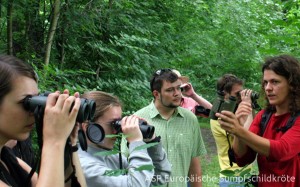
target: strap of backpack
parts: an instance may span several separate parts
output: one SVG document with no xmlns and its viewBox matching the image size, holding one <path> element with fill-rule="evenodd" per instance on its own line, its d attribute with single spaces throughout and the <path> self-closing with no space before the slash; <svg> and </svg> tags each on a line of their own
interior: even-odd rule
<svg viewBox="0 0 300 187">
<path fill-rule="evenodd" d="M 273 111 L 265 111 L 263 115 L 262 114 L 262 118 L 260 124 L 260 134 L 258 135 L 263 136 L 264 132 L 266 128 L 267 124 L 269 121 L 273 113 L 271 112 Z"/>
<path fill-rule="evenodd" d="M 276 128 L 276 130 L 277 132 L 282 131 L 284 133 L 289 129 L 292 127 L 295 122 L 298 116 L 299 118 L 300 114 L 300 111 L 298 111 L 294 114 L 296 115 L 291 116 L 288 120 L 285 126 L 284 126 L 280 128 Z M 272 117 L 272 112 L 270 111 L 265 111 L 263 115 L 262 116 L 262 117 L 260 125 L 260 136 L 263 136 L 263 134 L 266 128 L 267 124 L 270 119 L 271 115 Z"/>
<path fill-rule="evenodd" d="M 296 120 L 299 115 L 300 117 L 300 111 L 298 111 L 294 114 L 296 115 L 291 116 L 288 120 L 286 125 L 280 128 L 276 128 L 276 130 L 277 132 L 282 131 L 284 133 L 289 129 L 292 127 Z"/>
</svg>

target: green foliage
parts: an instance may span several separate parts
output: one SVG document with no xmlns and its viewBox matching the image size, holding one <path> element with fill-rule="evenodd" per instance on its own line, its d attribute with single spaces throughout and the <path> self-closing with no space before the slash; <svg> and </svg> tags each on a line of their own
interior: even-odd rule
<svg viewBox="0 0 300 187">
<path fill-rule="evenodd" d="M 244 79 L 247 87 L 260 91 L 260 63 L 265 56 L 281 53 L 288 53 L 298 55 L 299 37 L 299 1 L 273 1 L 269 0 L 215 1 L 149 1 L 143 2 L 135 0 L 131 1 L 64 1 L 61 5 L 61 13 L 52 48 L 50 66 L 44 68 L 44 50 L 50 16 L 53 10 L 49 1 L 42 1 L 14 2 L 13 20 L 15 25 L 14 30 L 14 51 L 17 56 L 32 63 L 40 77 L 40 90 L 60 90 L 67 88 L 74 91 L 100 90 L 116 94 L 124 103 L 124 110 L 128 115 L 150 102 L 152 98 L 149 88 L 149 80 L 151 75 L 156 69 L 170 67 L 180 70 L 184 75 L 189 76 L 195 90 L 209 100 L 213 101 L 216 79 L 225 73 L 232 73 Z M 1 40 L 0 51 L 4 52 L 6 47 L 6 0 L 1 5 L 0 30 L 0 36 Z"/>
<path fill-rule="evenodd" d="M 240 184 L 243 184 L 250 187 L 250 186 L 254 186 L 251 183 L 251 177 L 253 174 L 253 173 L 252 169 L 248 167 L 248 165 L 245 166 L 240 169 L 237 169 L 233 171 L 231 170 L 222 170 L 220 173 L 224 175 L 227 178 L 225 179 L 233 180 L 231 181 L 236 182 L 234 178 L 234 177 L 238 177 L 240 182 L 243 182 Z M 243 180 L 244 182 L 240 181 Z"/>
<path fill-rule="evenodd" d="M 123 102 L 124 115 L 130 114 L 149 103 L 152 98 L 149 88 L 149 79 L 154 71 L 161 68 L 172 68 L 177 69 L 184 75 L 189 76 L 195 91 L 211 102 L 215 96 L 216 80 L 225 73 L 232 73 L 243 79 L 246 87 L 261 93 L 260 85 L 262 73 L 260 68 L 264 57 L 284 53 L 292 54 L 300 58 L 299 45 L 300 37 L 299 33 L 300 21 L 300 1 L 260 0 L 221 1 L 213 0 L 204 0 L 188 1 L 184 0 L 170 1 L 159 1 L 155 0 L 141 1 L 135 0 L 127 1 L 123 0 L 115 1 L 102 0 L 94 1 L 62 1 L 59 21 L 53 43 L 49 66 L 44 66 L 46 39 L 49 28 L 50 19 L 53 12 L 52 2 L 48 0 L 13 1 L 13 47 L 14 55 L 33 65 L 35 70 L 39 77 L 39 84 L 40 92 L 69 89 L 72 93 L 76 91 L 81 93 L 92 90 L 100 90 L 117 95 Z M 0 6 L 0 53 L 7 53 L 7 0 L 3 0 Z M 112 171 L 109 175 L 118 175 L 127 171 Z M 261 95 L 258 103 L 263 106 L 264 99 Z M 240 175 L 246 175 L 246 170 L 240 171 Z M 115 150 L 107 154 L 117 154 Z"/>
<path fill-rule="evenodd" d="M 105 176 L 117 176 L 126 175 L 128 171 L 127 169 L 119 169 L 117 170 L 106 170 L 104 174 L 102 175 Z"/>
<path fill-rule="evenodd" d="M 75 70 L 69 69 L 70 70 L 64 69 L 65 70 L 60 69 L 55 66 L 50 64 L 49 66 L 44 66 L 44 69 L 38 69 L 34 64 L 33 66 L 39 78 L 39 88 L 41 92 L 48 91 L 54 91 L 58 90 L 62 91 L 65 89 L 69 89 L 71 93 L 77 91 L 81 93 L 88 89 L 86 86 L 91 84 L 90 79 L 84 77 L 85 76 L 92 75 L 96 74 L 93 72 L 79 69 Z M 76 82 L 73 82 L 75 78 Z M 81 76 L 83 76 L 83 77 L 82 79 Z"/>
<path fill-rule="evenodd" d="M 154 142 L 156 143 L 151 143 L 145 144 L 137 147 L 132 151 L 136 151 L 149 148 L 150 147 L 154 146 L 158 144 L 158 142 Z"/>
<path fill-rule="evenodd" d="M 135 168 L 135 171 L 139 171 L 148 170 L 150 171 L 154 169 L 155 167 L 152 165 L 144 165 L 142 166 L 141 166 L 137 168 Z"/>
</svg>

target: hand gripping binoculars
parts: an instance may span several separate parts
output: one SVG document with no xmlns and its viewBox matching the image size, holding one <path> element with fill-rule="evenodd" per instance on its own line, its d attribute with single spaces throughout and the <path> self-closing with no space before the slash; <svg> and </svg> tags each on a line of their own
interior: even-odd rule
<svg viewBox="0 0 300 187">
<path fill-rule="evenodd" d="M 96 107 L 95 101 L 82 98 L 81 97 L 81 102 L 80 106 L 76 120 L 77 122 L 81 123 L 87 120 L 92 120 L 94 116 Z M 49 94 L 45 93 L 46 94 L 41 94 L 37 96 L 27 96 L 24 101 L 23 105 L 25 109 L 26 110 L 32 112 L 37 112 L 36 110 L 43 110 L 38 112 L 42 112 L 43 112 L 45 108 L 46 104 L 46 101 Z"/>
</svg>

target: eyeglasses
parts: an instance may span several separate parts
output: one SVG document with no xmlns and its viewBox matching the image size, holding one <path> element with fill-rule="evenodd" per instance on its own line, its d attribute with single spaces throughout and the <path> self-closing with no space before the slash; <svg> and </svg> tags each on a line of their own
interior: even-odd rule
<svg viewBox="0 0 300 187">
<path fill-rule="evenodd" d="M 153 90 L 153 85 L 155 81 L 156 77 L 162 75 L 163 73 L 172 71 L 172 69 L 168 68 L 163 68 L 165 69 L 160 69 L 156 71 L 153 75 L 153 77 L 150 83 L 150 88 L 152 92 Z"/>
</svg>

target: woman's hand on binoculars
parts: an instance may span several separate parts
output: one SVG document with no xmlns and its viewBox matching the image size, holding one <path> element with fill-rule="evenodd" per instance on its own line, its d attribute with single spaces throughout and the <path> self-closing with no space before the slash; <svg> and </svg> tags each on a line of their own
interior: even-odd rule
<svg viewBox="0 0 300 187">
<path fill-rule="evenodd" d="M 45 109 L 44 120 L 43 133 L 44 143 L 47 143 L 47 139 L 51 143 L 58 142 L 56 141 L 61 141 L 65 143 L 70 134 L 73 129 L 80 106 L 79 93 L 75 93 L 74 96 L 70 96 L 68 90 L 66 90 L 60 95 L 59 91 L 49 94 L 47 100 Z M 74 102 L 74 105 L 72 109 L 71 108 Z"/>
<path fill-rule="evenodd" d="M 123 134 L 127 135 L 126 136 L 127 141 L 130 143 L 136 141 L 141 141 L 143 140 L 143 136 L 140 129 L 139 124 L 139 118 L 137 116 L 131 115 L 132 116 L 127 116 L 122 119 L 121 126 Z"/>
</svg>

